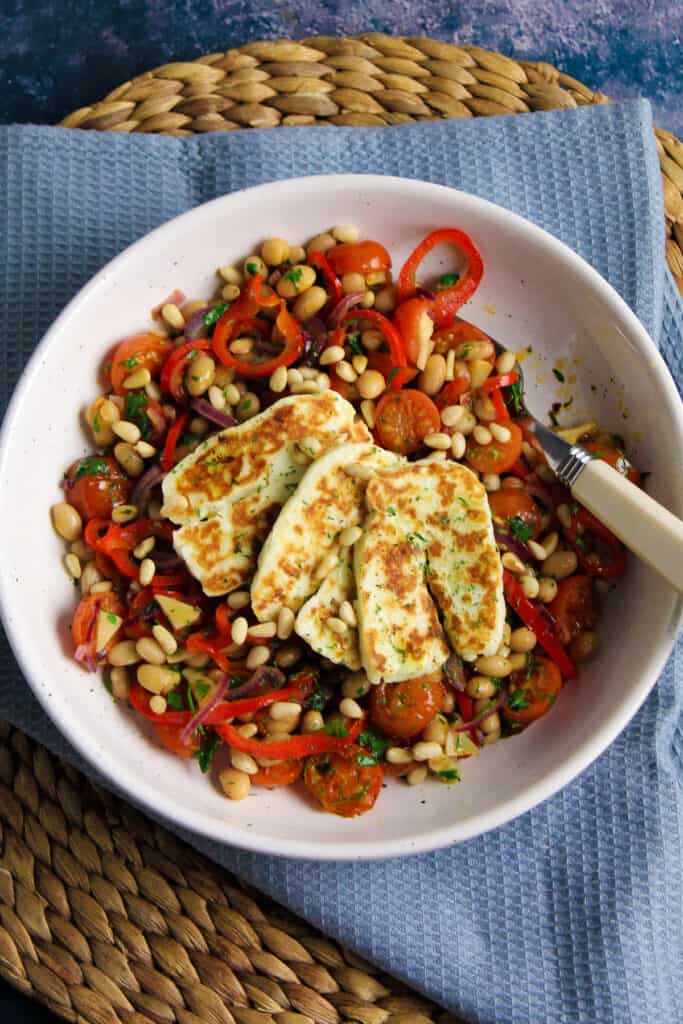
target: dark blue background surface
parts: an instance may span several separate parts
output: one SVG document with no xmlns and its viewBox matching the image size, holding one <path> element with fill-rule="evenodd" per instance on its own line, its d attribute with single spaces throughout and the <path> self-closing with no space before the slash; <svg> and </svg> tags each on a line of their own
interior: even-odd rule
<svg viewBox="0 0 683 1024">
<path fill-rule="evenodd" d="M 313 34 L 351 34 L 370 31 L 433 36 L 463 43 L 470 42 L 522 58 L 546 60 L 591 86 L 618 98 L 641 94 L 653 101 L 657 123 L 683 136 L 683 106 L 680 101 L 683 48 L 683 6 L 679 0 L 486 0 L 458 4 L 442 0 L 352 0 L 309 0 L 304 4 L 287 0 L 273 0 L 266 5 L 235 0 L 122 0 L 114 5 L 96 0 L 0 2 L 0 122 L 54 123 L 71 110 L 96 101 L 127 78 L 169 60 L 190 59 L 256 39 L 280 37 L 296 38 Z M 47 1011 L 0 983 L 0 1019 L 5 1024 L 49 1024 L 56 1019 Z"/>
</svg>

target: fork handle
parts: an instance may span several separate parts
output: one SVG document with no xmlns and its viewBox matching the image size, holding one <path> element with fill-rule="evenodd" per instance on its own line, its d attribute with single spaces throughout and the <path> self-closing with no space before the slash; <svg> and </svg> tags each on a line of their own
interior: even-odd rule
<svg viewBox="0 0 683 1024">
<path fill-rule="evenodd" d="M 604 461 L 592 458 L 579 474 L 571 489 L 575 498 L 591 512 L 619 538 L 628 548 L 670 582 L 679 592 L 683 592 L 683 522 Z"/>
</svg>

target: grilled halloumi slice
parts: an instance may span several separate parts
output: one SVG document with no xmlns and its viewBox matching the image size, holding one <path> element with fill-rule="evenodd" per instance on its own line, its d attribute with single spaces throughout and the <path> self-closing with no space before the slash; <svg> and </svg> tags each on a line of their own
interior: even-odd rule
<svg viewBox="0 0 683 1024">
<path fill-rule="evenodd" d="M 178 526 L 173 538 L 175 550 L 209 596 L 220 596 L 248 583 L 254 571 L 259 549 L 281 507 L 295 490 L 308 465 L 297 446 L 314 437 L 325 450 L 344 441 L 370 441 L 370 435 L 364 424 L 356 420 L 353 406 L 334 392 L 329 390 L 318 394 L 302 394 L 281 399 L 264 412 L 238 426 L 225 429 L 204 442 L 165 476 L 163 483 L 164 514 Z"/>
<path fill-rule="evenodd" d="M 356 611 L 359 628 L 360 659 L 370 682 L 398 682 L 440 669 L 449 656 L 450 652 L 435 606 L 425 582 L 425 552 L 407 537 L 403 522 L 397 521 L 391 505 L 388 510 L 381 508 L 371 512 L 365 523 L 363 536 L 354 546 L 354 571 L 357 592 Z"/>
<path fill-rule="evenodd" d="M 334 631 L 328 624 L 331 618 L 338 618 L 340 605 L 345 601 L 353 602 L 355 591 L 351 548 L 337 548 L 337 561 L 315 593 L 303 604 L 296 618 L 295 631 L 312 649 L 332 662 L 344 665 L 356 671 L 361 667 L 357 630 L 351 628 L 342 633 Z"/>
<path fill-rule="evenodd" d="M 282 508 L 261 550 L 251 589 L 251 602 L 254 613 L 260 621 L 276 618 L 280 607 L 286 607 L 296 613 L 322 582 L 320 571 L 343 529 L 362 523 L 365 516 L 364 495 L 368 480 L 349 475 L 344 468 L 355 465 L 377 469 L 398 465 L 403 461 L 399 456 L 368 443 L 337 445 L 318 457 L 307 469 L 295 491 Z"/>
<path fill-rule="evenodd" d="M 369 678 L 382 677 L 392 682 L 407 677 L 411 667 L 388 645 L 386 636 L 410 635 L 412 612 L 402 614 L 403 596 L 393 611 L 389 629 L 386 608 L 387 591 L 394 596 L 405 585 L 394 567 L 397 557 L 391 546 L 398 534 L 422 566 L 424 583 L 439 608 L 445 633 L 453 648 L 464 660 L 473 661 L 479 656 L 494 654 L 502 642 L 505 614 L 500 557 L 495 542 L 490 510 L 484 488 L 474 473 L 455 462 L 420 462 L 376 475 L 368 485 L 365 498 L 370 514 L 363 543 L 356 546 L 355 559 L 361 656 Z M 384 563 L 384 592 L 374 592 L 381 571 L 374 566 Z M 400 548 L 403 561 L 411 562 L 404 546 Z"/>
</svg>

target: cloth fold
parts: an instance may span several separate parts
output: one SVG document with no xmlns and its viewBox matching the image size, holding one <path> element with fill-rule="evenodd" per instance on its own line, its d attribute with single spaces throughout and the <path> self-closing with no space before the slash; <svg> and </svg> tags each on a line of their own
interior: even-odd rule
<svg viewBox="0 0 683 1024">
<path fill-rule="evenodd" d="M 679 993 L 683 985 L 683 862 L 681 674 L 681 643 L 655 689 L 627 729 L 601 758 L 560 794 L 506 827 L 462 845 L 427 855 L 371 864 L 315 864 L 245 853 L 184 834 L 192 843 L 323 930 L 470 1021 L 503 1024 L 613 1024 L 639 1020 L 683 1022 Z M 27 126 L 0 127 L 3 250 L 0 289 L 6 332 L 0 345 L 2 401 L 6 404 L 26 359 L 50 322 L 83 282 L 126 245 L 170 217 L 225 192 L 279 178 L 346 171 L 402 175 L 447 184 L 492 199 L 540 224 L 574 248 L 612 282 L 658 342 L 680 388 L 683 383 L 683 307 L 664 265 L 660 181 L 648 104 L 638 102 L 521 117 L 417 124 L 380 129 L 293 128 L 181 139 L 76 132 Z M 0 650 L 0 717 L 10 720 L 68 760 L 85 767 L 40 710 L 4 642 Z"/>
</svg>

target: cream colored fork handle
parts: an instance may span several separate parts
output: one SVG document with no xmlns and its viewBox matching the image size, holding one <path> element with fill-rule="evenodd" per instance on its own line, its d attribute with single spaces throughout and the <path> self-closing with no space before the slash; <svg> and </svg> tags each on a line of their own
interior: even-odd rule
<svg viewBox="0 0 683 1024">
<path fill-rule="evenodd" d="M 573 495 L 616 535 L 628 548 L 670 582 L 679 592 L 683 592 L 683 522 L 605 462 L 594 459 L 583 469 L 572 488 Z"/>
</svg>

